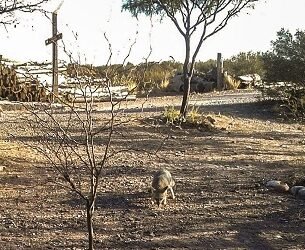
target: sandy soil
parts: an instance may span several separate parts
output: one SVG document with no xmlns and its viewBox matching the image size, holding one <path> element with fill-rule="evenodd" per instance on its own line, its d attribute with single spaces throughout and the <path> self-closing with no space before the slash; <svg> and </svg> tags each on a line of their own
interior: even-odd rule
<svg viewBox="0 0 305 250">
<path fill-rule="evenodd" d="M 165 106 L 180 104 L 180 97 L 171 96 L 147 99 L 145 103 L 143 98 L 125 105 L 119 119 L 124 120 L 116 130 L 112 146 L 114 151 L 125 148 L 142 150 L 130 150 L 117 155 L 110 166 L 103 170 L 94 220 L 96 239 L 96 249 L 304 249 L 305 236 L 304 201 L 296 199 L 289 192 L 283 193 L 272 192 L 265 187 L 266 181 L 273 179 L 285 181 L 290 185 L 303 180 L 305 153 L 304 125 L 286 122 L 274 113 L 272 103 L 248 102 L 246 97 L 243 101 L 201 103 L 200 109 L 204 112 L 212 114 L 216 121 L 217 131 L 205 131 L 194 128 L 184 129 L 168 127 L 161 123 L 158 118 Z M 86 222 L 83 202 L 69 191 L 54 183 L 58 175 L 36 152 L 21 142 L 35 142 L 35 135 L 28 130 L 24 120 L 19 118 L 26 115 L 24 110 L 7 111 L 4 106 L 0 121 L 0 166 L 4 166 L 4 170 L 0 171 L 0 249 L 86 249 Z M 154 171 L 162 167 L 169 169 L 176 181 L 176 200 L 169 199 L 166 207 L 158 208 L 151 204 L 147 191 Z M 107 104 L 98 104 L 95 114 L 97 123 L 105 120 L 110 113 L 106 110 Z M 195 95 L 192 100 L 203 100 L 208 95 Z M 59 110 L 57 115 L 65 117 L 65 110 Z M 97 147 L 102 147 L 102 136 Z M 217 99 L 220 95 L 212 94 Z"/>
</svg>

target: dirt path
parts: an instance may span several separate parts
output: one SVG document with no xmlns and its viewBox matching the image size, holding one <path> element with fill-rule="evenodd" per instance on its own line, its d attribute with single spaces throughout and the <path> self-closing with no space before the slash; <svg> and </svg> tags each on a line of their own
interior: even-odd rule
<svg viewBox="0 0 305 250">
<path fill-rule="evenodd" d="M 191 96 L 195 104 L 202 104 L 200 108 L 206 112 L 213 112 L 223 128 L 216 132 L 207 132 L 194 129 L 170 129 L 151 118 L 158 115 L 164 110 L 164 106 L 179 105 L 180 97 L 166 97 L 152 98 L 143 104 L 143 98 L 123 105 L 122 119 L 132 119 L 132 121 L 119 127 L 115 135 L 113 146 L 116 150 L 122 147 L 145 149 L 145 151 L 131 151 L 117 155 L 113 165 L 104 170 L 94 220 L 96 236 L 96 249 L 304 249 L 305 236 L 304 201 L 296 199 L 288 193 L 274 193 L 266 189 L 264 184 L 267 180 L 276 179 L 286 181 L 290 184 L 304 177 L 305 148 L 304 125 L 295 123 L 287 123 L 274 114 L 271 104 L 255 102 L 255 94 L 228 93 L 219 99 L 217 95 L 210 97 L 206 95 Z M 4 111 L 0 119 L 0 165 L 7 167 L 0 174 L 0 249 L 86 249 L 86 229 L 84 205 L 79 199 L 52 182 L 56 177 L 54 171 L 41 163 L 42 159 L 38 157 L 36 153 L 19 143 L 23 140 L 35 141 L 35 137 L 30 134 L 20 117 L 24 111 Z M 176 200 L 169 199 L 166 207 L 159 209 L 151 205 L 147 189 L 150 183 L 152 174 L 161 167 L 169 168 L 176 180 Z M 96 122 L 103 122 L 107 117 L 107 103 L 101 103 L 96 108 Z M 18 141 L 9 139 L 9 132 L 19 135 Z M 250 102 L 241 103 L 242 98 Z M 64 120 L 65 112 L 61 111 Z"/>
<path fill-rule="evenodd" d="M 200 94 L 191 94 L 190 97 L 189 104 L 192 106 L 207 106 L 211 105 L 213 106 L 229 104 L 247 103 L 251 103 L 260 100 L 261 96 L 260 92 L 253 90 L 241 90 L 237 91 L 233 91 L 215 92 Z M 130 111 L 134 112 L 139 111 L 143 112 L 156 111 L 163 111 L 165 107 L 171 106 L 175 106 L 180 107 L 182 100 L 182 96 L 172 95 L 157 97 L 142 98 L 137 98 L 136 101 L 132 101 L 122 102 L 120 108 Z M 100 103 L 97 108 L 102 111 L 109 111 L 110 107 L 109 103 Z"/>
</svg>

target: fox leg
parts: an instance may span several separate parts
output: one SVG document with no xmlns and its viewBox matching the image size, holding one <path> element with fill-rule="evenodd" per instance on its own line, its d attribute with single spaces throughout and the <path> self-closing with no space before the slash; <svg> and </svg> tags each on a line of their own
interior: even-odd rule
<svg viewBox="0 0 305 250">
<path fill-rule="evenodd" d="M 172 187 L 169 187 L 169 189 L 171 193 L 172 199 L 176 199 L 175 198 L 174 192 Z"/>
</svg>

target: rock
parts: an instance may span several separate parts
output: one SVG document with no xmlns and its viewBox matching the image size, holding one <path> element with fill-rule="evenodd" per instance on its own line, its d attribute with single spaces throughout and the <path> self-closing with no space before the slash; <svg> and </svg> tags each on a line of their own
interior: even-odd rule
<svg viewBox="0 0 305 250">
<path fill-rule="evenodd" d="M 155 237 L 155 233 L 153 232 L 152 231 L 149 235 L 149 236 L 154 237 Z"/>
<path fill-rule="evenodd" d="M 305 187 L 303 186 L 293 186 L 290 190 L 291 194 L 295 196 L 297 196 L 299 191 L 304 188 L 305 190 Z"/>
<path fill-rule="evenodd" d="M 300 189 L 297 193 L 296 196 L 299 200 L 300 199 L 305 200 L 305 188 Z"/>
<path fill-rule="evenodd" d="M 267 182 L 266 185 L 267 188 L 272 190 L 274 191 L 281 192 L 285 192 L 289 191 L 289 187 L 288 184 L 281 181 L 275 180 L 271 180 Z"/>
<path fill-rule="evenodd" d="M 7 168 L 5 166 L 0 165 L 0 172 L 2 172 Z"/>
<path fill-rule="evenodd" d="M 154 232 L 152 231 L 146 231 L 145 230 L 144 235 L 154 237 L 156 236 Z"/>
</svg>

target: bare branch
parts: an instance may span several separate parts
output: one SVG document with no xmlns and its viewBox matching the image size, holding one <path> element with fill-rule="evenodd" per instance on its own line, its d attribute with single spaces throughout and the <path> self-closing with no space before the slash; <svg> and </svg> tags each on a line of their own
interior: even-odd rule
<svg viewBox="0 0 305 250">
<path fill-rule="evenodd" d="M 38 11 L 45 13 L 45 12 L 42 8 L 43 4 L 49 1 L 50 0 L 39 0 L 33 1 L 13 0 L 5 0 L 0 2 L 0 24 L 4 25 L 6 27 L 7 25 L 16 24 L 17 20 L 16 15 L 17 12 L 32 13 Z"/>
</svg>

